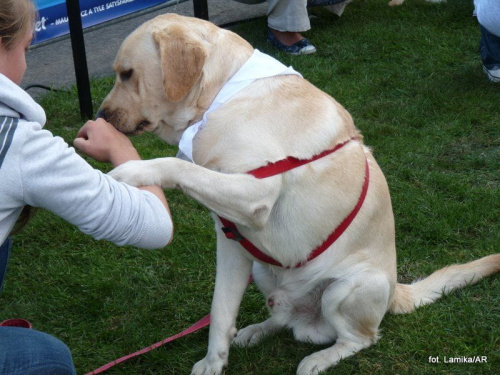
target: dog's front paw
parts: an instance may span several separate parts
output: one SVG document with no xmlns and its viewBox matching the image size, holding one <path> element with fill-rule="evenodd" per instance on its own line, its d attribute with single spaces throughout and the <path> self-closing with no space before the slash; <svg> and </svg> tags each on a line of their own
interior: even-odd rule
<svg viewBox="0 0 500 375">
<path fill-rule="evenodd" d="M 223 373 L 225 368 L 227 364 L 227 358 L 222 358 L 212 359 L 207 356 L 195 364 L 192 370 L 191 375 L 219 375 Z M 223 355 L 219 357 L 224 357 Z"/>
<path fill-rule="evenodd" d="M 334 365 L 334 363 L 320 351 L 306 357 L 301 361 L 298 367 L 297 371 L 297 375 L 317 375 L 325 371 Z"/>
<path fill-rule="evenodd" d="M 118 181 L 126 183 L 133 186 L 139 186 L 160 185 L 160 179 L 156 170 L 152 164 L 152 161 L 148 160 L 146 161 L 139 160 L 135 161 L 129 161 L 119 166 L 108 173 L 112 177 Z"/>
<path fill-rule="evenodd" d="M 251 325 L 239 330 L 235 338 L 233 339 L 232 344 L 241 347 L 247 347 L 252 346 L 258 343 L 265 335 L 265 333 L 262 328 L 260 323 L 259 324 Z"/>
</svg>

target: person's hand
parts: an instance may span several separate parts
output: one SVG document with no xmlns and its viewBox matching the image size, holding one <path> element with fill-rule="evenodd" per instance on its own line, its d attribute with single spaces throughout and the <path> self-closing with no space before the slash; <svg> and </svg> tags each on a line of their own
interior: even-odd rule
<svg viewBox="0 0 500 375">
<path fill-rule="evenodd" d="M 130 160 L 140 160 L 140 157 L 130 140 L 122 133 L 117 130 L 112 125 L 101 118 L 94 121 L 88 120 L 78 132 L 77 137 L 73 142 L 74 147 L 91 157 L 99 161 L 112 163 L 116 167 Z M 169 214 L 170 215 L 169 207 L 162 188 L 158 186 L 143 186 L 138 189 L 149 191 L 158 197 Z"/>
<path fill-rule="evenodd" d="M 139 155 L 129 139 L 122 133 L 115 129 L 112 125 L 101 118 L 95 121 L 89 120 L 85 124 L 79 131 L 76 138 L 73 143 L 74 147 L 91 157 L 99 161 L 112 163 L 115 167 L 130 160 L 140 160 Z"/>
</svg>

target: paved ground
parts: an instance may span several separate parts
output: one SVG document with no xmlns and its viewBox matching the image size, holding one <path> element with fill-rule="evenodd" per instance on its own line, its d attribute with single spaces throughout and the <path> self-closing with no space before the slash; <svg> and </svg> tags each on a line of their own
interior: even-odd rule
<svg viewBox="0 0 500 375">
<path fill-rule="evenodd" d="M 84 35 L 89 73 L 90 77 L 99 77 L 112 75 L 112 65 L 114 58 L 123 39 L 144 22 L 160 14 L 167 13 L 176 13 L 184 15 L 194 16 L 192 0 L 187 0 L 172 5 L 150 8 L 153 10 L 140 12 L 85 31 Z M 44 43 L 31 49 L 27 55 L 27 62 L 28 68 L 22 83 L 23 87 L 33 84 L 41 84 L 55 88 L 71 86 L 76 83 L 70 39 L 66 37 L 53 42 Z M 229 0 L 208 0 L 208 10 L 210 20 L 219 26 L 238 21 L 265 15 L 267 6 L 266 2 L 256 5 L 248 5 Z M 45 91 L 37 89 L 30 89 L 29 93 L 35 97 Z"/>
</svg>

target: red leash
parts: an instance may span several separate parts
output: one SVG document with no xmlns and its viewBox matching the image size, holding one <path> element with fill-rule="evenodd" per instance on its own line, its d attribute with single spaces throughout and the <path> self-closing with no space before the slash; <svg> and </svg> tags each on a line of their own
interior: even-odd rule
<svg viewBox="0 0 500 375">
<path fill-rule="evenodd" d="M 177 339 L 184 336 L 197 331 L 209 325 L 210 323 L 210 313 L 190 327 L 183 331 L 175 335 L 165 339 L 152 345 L 113 361 L 107 364 L 102 366 L 95 370 L 86 374 L 87 375 L 94 375 L 99 374 L 106 371 L 112 367 L 118 364 L 148 352 L 161 346 Z"/>
<path fill-rule="evenodd" d="M 110 368 L 129 359 L 133 358 L 146 353 L 163 345 L 182 337 L 195 332 L 209 325 L 210 323 L 210 314 L 208 314 L 190 327 L 180 333 L 165 339 L 152 345 L 135 352 L 106 364 L 91 372 L 84 375 L 96 375 L 108 370 Z M 253 278 L 252 274 L 249 278 L 248 283 L 249 284 L 253 282 Z"/>
<path fill-rule="evenodd" d="M 116 365 L 138 356 L 146 353 L 163 345 L 173 341 L 179 338 L 195 332 L 209 325 L 210 323 L 210 314 L 207 315 L 187 329 L 179 333 L 154 344 L 138 351 L 117 359 L 86 374 L 87 375 L 96 375 L 104 372 Z M 19 327 L 31 329 L 32 325 L 29 321 L 22 319 L 8 319 L 0 323 L 0 326 L 13 327 Z"/>
</svg>

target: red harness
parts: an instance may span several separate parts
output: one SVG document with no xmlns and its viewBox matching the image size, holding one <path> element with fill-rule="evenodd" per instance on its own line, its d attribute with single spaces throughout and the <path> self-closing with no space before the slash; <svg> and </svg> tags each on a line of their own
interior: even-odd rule
<svg viewBox="0 0 500 375">
<path fill-rule="evenodd" d="M 369 171 L 368 160 L 365 158 L 365 176 L 362 190 L 356 205 L 343 221 L 334 230 L 323 243 L 311 252 L 306 260 L 292 267 L 294 268 L 301 267 L 306 263 L 322 254 L 328 248 L 342 235 L 352 222 L 358 213 L 366 197 L 369 184 Z M 331 154 L 340 149 L 355 138 L 349 140 L 334 147 L 333 149 L 325 151 L 315 156 L 310 159 L 304 160 L 291 157 L 269 164 L 247 172 L 257 178 L 262 179 L 280 174 L 309 163 Z M 219 216 L 219 218 L 223 225 L 222 230 L 228 239 L 237 241 L 254 257 L 261 262 L 270 264 L 275 266 L 284 267 L 280 262 L 274 259 L 260 250 L 252 243 L 241 235 L 234 223 Z"/>
</svg>

